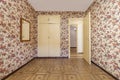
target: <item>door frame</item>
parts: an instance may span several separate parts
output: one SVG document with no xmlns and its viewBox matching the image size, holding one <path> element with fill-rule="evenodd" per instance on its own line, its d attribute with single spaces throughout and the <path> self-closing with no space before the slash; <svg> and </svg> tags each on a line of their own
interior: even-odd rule
<svg viewBox="0 0 120 80">
<path fill-rule="evenodd" d="M 68 40 L 69 38 L 68 42 L 68 46 L 69 52 L 68 53 L 68 57 L 69 59 L 71 54 L 70 51 L 70 25 L 74 24 L 77 25 L 76 28 L 77 26 L 77 44 L 78 44 L 78 22 L 74 22 L 72 23 L 71 24 L 72 20 L 73 19 L 79 19 L 83 21 L 83 18 L 74 18 L 69 18 L 68 23 Z M 77 49 L 78 49 L 78 45 L 77 45 Z M 75 20 L 73 20 L 73 21 L 74 21 Z M 77 51 L 78 51 L 79 50 L 77 50 Z"/>
<path fill-rule="evenodd" d="M 89 11 L 86 15 L 89 15 L 89 39 L 88 37 L 89 41 L 89 45 L 88 43 L 89 49 L 89 54 L 88 52 L 89 56 L 89 62 L 87 63 L 91 64 L 91 13 Z M 84 56 L 82 57 L 86 60 L 84 57 Z M 83 34 L 84 35 L 84 31 Z M 82 45 L 84 46 L 84 44 Z M 85 17 L 86 17 L 87 16 L 85 16 Z M 84 21 L 84 20 L 83 19 L 83 21 Z M 83 29 L 84 29 L 84 28 L 83 27 Z M 85 36 L 83 36 L 83 37 L 84 37 Z M 84 38 L 83 39 L 84 41 Z M 84 42 L 83 41 L 83 43 L 84 43 Z M 83 47 L 83 48 L 84 48 L 85 47 Z"/>
<path fill-rule="evenodd" d="M 90 61 L 89 64 L 91 64 L 91 14 L 92 13 L 88 12 L 89 16 L 89 56 L 90 54 L 89 61 Z"/>
</svg>

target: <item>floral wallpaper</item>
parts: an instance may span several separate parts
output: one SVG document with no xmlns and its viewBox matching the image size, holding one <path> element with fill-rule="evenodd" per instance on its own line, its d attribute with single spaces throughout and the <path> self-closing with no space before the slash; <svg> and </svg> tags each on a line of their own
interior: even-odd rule
<svg viewBox="0 0 120 80">
<path fill-rule="evenodd" d="M 91 13 L 91 24 L 92 30 L 91 32 L 92 36 L 92 61 L 96 63 L 96 64 L 100 66 L 107 71 L 113 75 L 120 80 L 120 0 L 96 0 L 91 7 L 90 7 L 88 11 L 92 12 Z"/>
<path fill-rule="evenodd" d="M 60 45 L 61 49 L 61 55 L 60 53 L 61 57 L 68 57 L 69 51 L 69 44 L 68 40 L 69 42 L 69 37 L 68 26 L 68 22 L 69 18 L 83 18 L 85 16 L 84 12 L 73 12 L 75 11 L 71 12 L 73 11 L 67 11 L 61 12 L 57 11 L 59 12 L 52 11 L 50 12 L 46 12 L 42 11 L 43 12 L 38 12 L 38 15 L 60 15 L 61 17 L 61 21 L 60 25 L 61 23 L 60 29 L 61 27 L 61 37 L 60 35 L 61 41 L 60 39 L 61 43 Z"/>
<path fill-rule="evenodd" d="M 0 0 L 0 79 L 17 69 L 29 61 L 33 58 L 37 56 L 37 16 L 40 15 L 48 14 L 53 15 L 61 15 L 61 27 L 60 25 L 61 31 L 61 57 L 68 57 L 69 50 L 68 46 L 69 46 L 68 42 L 69 38 L 68 33 L 69 35 L 68 28 L 68 18 L 81 18 L 85 16 L 84 12 L 74 12 L 70 11 L 58 12 L 53 11 L 49 12 L 35 12 L 35 11 L 32 7 L 27 1 L 28 0 Z M 120 1 L 118 0 L 95 0 L 95 1 L 88 10 L 87 12 L 90 11 L 91 13 L 91 24 L 92 34 L 91 32 L 92 38 L 92 61 L 94 62 L 113 75 L 117 78 L 120 79 L 120 31 Z M 20 18 L 22 17 L 26 19 L 31 22 L 31 41 L 27 42 L 20 42 Z"/>
<path fill-rule="evenodd" d="M 26 63 L 30 60 L 35 57 L 37 52 L 36 53 L 37 45 L 37 19 L 35 10 L 32 7 L 26 0 L 0 0 L 0 79 L 4 77 L 15 70 L 22 66 L 22 65 Z M 27 42 L 20 42 L 20 19 L 22 16 L 25 20 L 26 19 L 31 22 L 31 41 Z"/>
</svg>

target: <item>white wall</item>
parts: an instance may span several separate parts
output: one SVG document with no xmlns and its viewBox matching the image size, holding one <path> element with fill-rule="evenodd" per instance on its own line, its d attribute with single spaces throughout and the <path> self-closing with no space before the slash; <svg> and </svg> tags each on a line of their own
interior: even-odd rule
<svg viewBox="0 0 120 80">
<path fill-rule="evenodd" d="M 69 25 L 79 25 L 77 27 L 78 30 L 77 31 L 77 52 L 79 53 L 83 52 L 83 19 L 81 18 L 70 18 L 69 21 Z M 69 26 L 69 27 L 70 27 L 71 26 Z"/>
<path fill-rule="evenodd" d="M 77 48 L 78 51 L 76 52 L 81 52 L 79 53 L 83 52 L 83 21 L 80 21 L 78 24 L 78 43 L 77 41 L 78 45 L 77 43 L 78 50 Z"/>
</svg>

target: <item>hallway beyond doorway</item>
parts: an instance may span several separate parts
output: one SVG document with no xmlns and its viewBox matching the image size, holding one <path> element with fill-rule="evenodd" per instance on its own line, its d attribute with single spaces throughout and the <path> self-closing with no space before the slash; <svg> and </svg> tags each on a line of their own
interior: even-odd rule
<svg viewBox="0 0 120 80">
<path fill-rule="evenodd" d="M 83 53 L 77 53 L 77 48 L 75 47 L 71 47 L 70 50 L 70 58 L 83 58 Z"/>
</svg>

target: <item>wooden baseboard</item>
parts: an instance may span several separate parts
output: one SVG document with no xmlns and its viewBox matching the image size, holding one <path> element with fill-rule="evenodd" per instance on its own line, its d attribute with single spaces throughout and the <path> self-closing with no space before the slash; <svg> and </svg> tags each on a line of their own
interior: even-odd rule
<svg viewBox="0 0 120 80">
<path fill-rule="evenodd" d="M 83 54 L 83 52 L 79 52 L 76 54 Z"/>
<path fill-rule="evenodd" d="M 68 59 L 68 57 L 35 57 L 35 59 Z"/>
<path fill-rule="evenodd" d="M 120 80 L 114 76 L 110 73 L 98 65 L 92 61 L 90 61 L 101 69 L 112 77 L 116 80 Z"/>
<path fill-rule="evenodd" d="M 76 47 L 69 47 L 72 48 L 78 48 Z"/>
<path fill-rule="evenodd" d="M 5 80 L 6 79 L 13 74 L 25 66 L 29 63 L 34 60 L 34 58 L 32 59 L 25 64 L 20 67 L 6 76 L 2 79 L 0 80 Z"/>
</svg>

